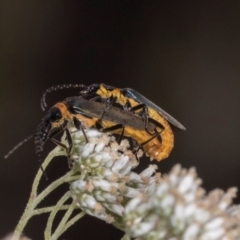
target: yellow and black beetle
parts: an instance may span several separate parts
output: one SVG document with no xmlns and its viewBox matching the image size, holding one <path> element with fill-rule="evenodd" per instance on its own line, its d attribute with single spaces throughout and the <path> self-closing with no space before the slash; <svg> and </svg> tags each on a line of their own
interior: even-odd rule
<svg viewBox="0 0 240 240">
<path fill-rule="evenodd" d="M 163 118 L 160 124 L 150 120 L 147 125 L 148 132 L 146 129 L 145 122 L 143 118 L 129 111 L 113 106 L 106 111 L 106 105 L 101 102 L 87 100 L 79 96 L 77 97 L 70 97 L 61 102 L 59 102 L 52 107 L 43 119 L 37 130 L 35 138 L 36 148 L 37 152 L 42 151 L 43 144 L 50 138 L 56 143 L 58 143 L 53 137 L 60 132 L 66 129 L 67 122 L 72 121 L 77 129 L 94 127 L 104 132 L 111 132 L 121 135 L 120 139 L 124 136 L 130 137 L 136 141 L 144 150 L 148 156 L 159 161 L 167 157 L 173 148 L 173 141 L 174 137 L 170 126 L 169 129 L 167 123 Z"/>
</svg>

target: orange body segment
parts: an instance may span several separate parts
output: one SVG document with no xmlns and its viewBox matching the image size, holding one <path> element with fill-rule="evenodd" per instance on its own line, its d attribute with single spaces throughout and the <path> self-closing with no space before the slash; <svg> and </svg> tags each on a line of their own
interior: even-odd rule
<svg viewBox="0 0 240 240">
<path fill-rule="evenodd" d="M 165 128 L 163 129 L 156 126 L 156 129 L 160 134 L 162 140 L 161 143 L 155 138 L 145 145 L 143 147 L 146 153 L 150 158 L 155 159 L 159 161 L 168 157 L 174 145 L 174 135 L 171 128 L 169 124 L 159 113 L 152 109 L 153 108 L 148 107 L 148 117 L 153 119 L 161 124 Z M 133 99 L 127 97 L 122 94 L 120 89 L 116 88 L 110 91 L 106 89 L 102 84 L 96 93 L 103 98 L 107 98 L 114 97 L 116 98 L 116 103 L 117 103 L 125 107 L 128 101 L 132 107 L 139 105 L 139 103 Z M 152 136 L 145 131 L 137 131 L 134 129 L 127 129 L 129 133 L 125 132 L 125 135 L 133 138 L 140 144 L 148 140 Z M 138 113 L 139 110 L 135 112 Z"/>
</svg>

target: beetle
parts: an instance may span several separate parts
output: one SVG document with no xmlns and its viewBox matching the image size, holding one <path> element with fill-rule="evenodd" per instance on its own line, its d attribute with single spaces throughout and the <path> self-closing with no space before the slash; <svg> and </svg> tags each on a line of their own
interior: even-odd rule
<svg viewBox="0 0 240 240">
<path fill-rule="evenodd" d="M 106 112 L 106 107 L 105 103 L 87 100 L 79 96 L 66 98 L 65 100 L 54 105 L 43 119 L 42 123 L 38 127 L 35 139 L 36 147 L 36 151 L 38 152 L 42 151 L 43 145 L 49 137 L 57 144 L 61 144 L 54 139 L 54 136 L 60 132 L 66 130 L 68 132 L 67 123 L 71 120 L 77 129 L 91 128 L 94 127 L 104 132 L 112 132 L 120 135 L 120 140 L 124 136 L 130 137 L 136 141 L 140 147 L 142 147 L 148 156 L 159 161 L 167 157 L 170 153 L 173 147 L 173 143 L 174 137 L 171 129 L 165 119 L 161 118 L 161 124 L 151 119 L 150 120 L 147 125 L 148 133 L 145 128 L 145 123 L 142 117 L 134 114 L 134 113 L 112 105 Z M 101 114 L 105 111 L 103 118 Z M 70 143 L 70 150 L 72 146 L 72 143 Z M 71 134 L 67 132 L 68 136 Z"/>
<path fill-rule="evenodd" d="M 65 84 L 51 87 L 45 91 L 41 99 L 41 106 L 44 111 L 46 104 L 46 94 L 52 91 L 69 88 L 81 88 L 80 96 L 66 99 L 62 102 L 56 104 L 43 119 L 35 134 L 26 139 L 19 144 L 5 156 L 7 157 L 27 140 L 35 135 L 36 153 L 41 152 L 43 145 L 47 139 L 51 139 L 57 144 L 61 144 L 53 137 L 60 132 L 66 130 L 68 138 L 70 140 L 70 134 L 67 127 L 68 121 L 74 121 L 75 126 L 91 127 L 98 126 L 101 121 L 102 125 L 102 131 L 113 131 L 115 134 L 120 132 L 119 128 L 123 128 L 119 139 L 124 135 L 135 139 L 139 145 L 143 147 L 146 153 L 152 158 L 159 160 L 166 158 L 173 148 L 173 135 L 171 127 L 175 129 L 185 130 L 184 126 L 171 116 L 155 104 L 136 91 L 129 88 L 121 89 L 103 84 L 92 84 L 88 86 L 81 84 Z M 144 124 L 144 129 L 136 129 L 136 125 L 130 125 L 134 118 Z M 77 105 L 84 103 L 88 103 L 88 108 L 81 109 Z M 94 113 L 93 109 L 101 109 L 101 112 Z M 122 109 L 116 107 L 116 104 L 122 106 Z M 116 111 L 120 111 L 121 114 L 115 115 Z M 100 100 L 105 100 L 105 104 L 98 101 Z M 155 127 L 151 128 L 152 123 Z M 126 116 L 128 111 L 130 115 Z M 104 118 L 106 114 L 108 119 Z M 77 112 L 72 111 L 77 109 Z"/>
<path fill-rule="evenodd" d="M 83 88 L 80 93 L 81 96 L 86 97 L 98 96 L 105 99 L 112 99 L 113 104 L 115 102 L 123 106 L 124 109 L 135 112 L 142 109 L 143 111 L 143 116 L 147 119 L 147 115 L 155 120 L 157 114 L 161 116 L 167 120 L 174 129 L 181 130 L 186 130 L 186 128 L 178 121 L 169 114 L 154 103 L 141 94 L 135 90 L 130 88 L 125 88 L 121 89 L 111 86 L 104 84 L 92 84 L 87 87 Z"/>
<path fill-rule="evenodd" d="M 106 104 L 101 102 L 87 100 L 79 96 L 71 97 L 55 104 L 47 113 L 38 127 L 36 132 L 33 136 L 35 137 L 36 152 L 39 156 L 43 149 L 43 147 L 46 141 L 50 139 L 56 144 L 61 146 L 66 149 L 69 157 L 71 151 L 72 145 L 71 135 L 67 125 L 70 121 L 74 123 L 75 127 L 84 131 L 84 128 L 90 128 L 94 127 L 104 132 L 112 132 L 120 135 L 119 141 L 124 136 L 130 137 L 136 141 L 140 147 L 142 147 L 147 155 L 152 159 L 161 160 L 168 157 L 173 147 L 174 138 L 172 130 L 164 118 L 160 118 L 161 124 L 152 119 L 149 120 L 147 125 L 148 131 L 146 131 L 145 123 L 143 118 L 131 112 L 115 106 L 111 106 L 106 112 Z M 69 140 L 69 148 L 54 138 L 55 136 L 64 131 L 66 131 L 68 142 Z M 10 151 L 5 157 L 7 157 L 27 140 L 24 140 Z M 105 111 L 105 115 L 101 114 Z"/>
<path fill-rule="evenodd" d="M 148 129 L 148 120 L 155 121 L 155 124 L 159 124 L 163 126 L 163 131 L 162 136 L 164 133 L 164 127 L 168 133 L 170 127 L 174 130 L 186 130 L 186 128 L 178 121 L 169 114 L 154 103 L 135 90 L 134 89 L 126 88 L 121 89 L 111 86 L 104 84 L 92 84 L 88 86 L 81 84 L 77 84 L 75 85 L 71 84 L 69 85 L 60 85 L 54 86 L 46 90 L 41 99 L 41 105 L 43 109 L 46 104 L 46 100 L 45 102 L 46 94 L 49 92 L 65 88 L 76 87 L 81 88 L 80 96 L 87 99 L 91 101 L 105 100 L 106 108 L 103 110 L 101 118 L 103 118 L 108 109 L 117 104 L 121 106 L 125 110 L 130 111 L 140 116 L 144 119 L 145 125 L 145 130 L 151 134 Z"/>
<path fill-rule="evenodd" d="M 46 94 L 52 91 L 55 91 L 60 89 L 71 88 L 81 88 L 80 95 L 85 98 L 92 100 L 101 99 L 105 99 L 113 105 L 116 103 L 120 104 L 125 110 L 134 111 L 132 112 L 138 113 L 142 109 L 141 113 L 145 120 L 147 126 L 148 117 L 156 120 L 158 114 L 165 119 L 171 126 L 175 130 L 187 130 L 182 124 L 169 114 L 161 108 L 141 94 L 135 90 L 130 88 L 125 88 L 121 89 L 101 83 L 102 84 L 92 84 L 88 86 L 81 84 L 67 84 L 54 86 L 47 89 L 44 93 L 41 99 L 41 106 L 43 110 L 46 106 Z"/>
<path fill-rule="evenodd" d="M 47 93 L 60 89 L 75 87 L 81 88 L 80 96 L 91 101 L 105 100 L 106 106 L 102 113 L 100 119 L 104 118 L 104 114 L 113 106 L 118 105 L 122 106 L 124 110 L 132 112 L 136 115 L 141 116 L 144 120 L 145 125 L 145 129 L 151 136 L 151 131 L 149 131 L 148 126 L 148 121 L 154 121 L 156 125 L 163 126 L 161 136 L 164 136 L 164 130 L 167 136 L 170 131 L 170 127 L 174 130 L 186 130 L 186 128 L 178 121 L 154 103 L 135 90 L 128 88 L 121 89 L 111 86 L 104 84 L 92 84 L 88 86 L 81 84 L 77 84 L 75 85 L 71 84 L 69 85 L 60 85 L 54 86 L 46 90 L 41 99 L 41 105 L 43 109 L 46 104 L 45 98 Z M 167 137 L 164 139 L 168 139 Z"/>
</svg>

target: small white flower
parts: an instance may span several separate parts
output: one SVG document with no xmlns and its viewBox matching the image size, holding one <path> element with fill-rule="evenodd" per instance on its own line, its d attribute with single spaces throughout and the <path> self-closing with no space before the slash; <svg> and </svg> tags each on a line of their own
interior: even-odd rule
<svg viewBox="0 0 240 240">
<path fill-rule="evenodd" d="M 125 209 L 126 202 L 140 194 L 142 189 L 146 187 L 144 184 L 143 177 L 130 171 L 138 165 L 135 155 L 130 151 L 128 149 L 129 145 L 127 140 L 122 141 L 120 145 L 114 140 L 116 139 L 106 134 L 90 130 L 86 130 L 86 134 L 89 142 L 87 144 L 80 131 L 73 133 L 74 145 L 72 153 L 74 164 L 74 168 L 79 174 L 79 180 L 73 181 L 70 187 L 72 196 L 82 210 L 91 215 L 104 220 L 107 222 L 114 222 L 117 217 L 121 217 Z M 95 205 L 100 203 L 102 210 L 100 215 L 96 210 Z M 145 175 L 150 177 L 154 171 L 147 169 Z M 144 185 L 141 189 L 136 187 L 140 184 Z M 84 202 L 87 198 L 88 202 Z"/>
<path fill-rule="evenodd" d="M 139 196 L 132 200 L 126 205 L 123 220 L 126 224 L 126 232 L 132 237 L 137 237 L 138 240 L 143 240 L 154 239 L 158 240 L 162 239 L 205 240 L 218 240 L 222 239 L 235 240 L 240 239 L 240 206 L 230 206 L 233 196 L 235 196 L 235 190 L 229 190 L 225 195 L 222 191 L 216 190 L 212 192 L 208 195 L 204 195 L 204 191 L 198 186 L 202 181 L 198 179 L 194 169 L 187 171 L 183 169 L 178 165 L 173 168 L 169 175 L 165 175 L 159 184 L 155 184 L 155 191 L 147 194 Z"/>
</svg>

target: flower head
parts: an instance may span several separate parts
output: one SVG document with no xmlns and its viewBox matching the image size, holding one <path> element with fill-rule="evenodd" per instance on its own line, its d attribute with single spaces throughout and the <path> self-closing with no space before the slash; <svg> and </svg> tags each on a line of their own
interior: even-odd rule
<svg viewBox="0 0 240 240">
<path fill-rule="evenodd" d="M 72 157 L 74 161 L 74 168 L 81 173 L 79 180 L 74 181 L 71 185 L 71 190 L 72 196 L 82 210 L 91 215 L 106 221 L 107 222 L 115 222 L 116 219 L 120 219 L 123 215 L 124 207 L 129 200 L 139 195 L 145 188 L 151 179 L 151 175 L 155 172 L 156 168 L 150 167 L 140 174 L 137 174 L 131 171 L 139 164 L 136 157 L 129 149 L 129 145 L 127 140 L 123 140 L 119 145 L 113 136 L 92 129 L 86 131 L 88 143 L 85 142 L 84 136 L 81 131 L 73 133 L 72 137 L 74 144 L 74 148 L 72 152 Z"/>
<path fill-rule="evenodd" d="M 236 188 L 231 188 L 225 193 L 220 190 L 215 190 L 206 195 L 204 190 L 199 187 L 201 181 L 197 176 L 194 168 L 187 171 L 179 166 L 181 165 L 176 165 L 168 175 L 163 176 L 159 184 L 153 192 L 139 196 L 129 202 L 125 208 L 123 219 L 126 224 L 126 230 L 130 236 L 143 240 L 148 239 L 197 239 L 203 240 L 208 239 L 212 240 L 217 239 L 239 239 L 240 233 L 240 207 L 235 205 L 231 206 L 232 199 L 236 194 Z"/>
</svg>

